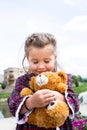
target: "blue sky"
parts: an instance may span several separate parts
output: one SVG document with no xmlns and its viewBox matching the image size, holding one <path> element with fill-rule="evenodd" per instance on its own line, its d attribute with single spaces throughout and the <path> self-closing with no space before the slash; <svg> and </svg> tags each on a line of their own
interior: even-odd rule
<svg viewBox="0 0 87 130">
<path fill-rule="evenodd" d="M 64 70 L 68 73 L 71 73 L 85 77 L 87 77 L 87 56 L 86 52 L 87 48 L 87 0 L 14 0 L 16 1 L 8 0 L 9 1 L 5 0 L 2 1 L 0 0 L 0 74 L 3 74 L 3 70 L 8 68 L 9 67 L 22 67 L 21 65 L 21 61 L 24 53 L 23 49 L 24 43 L 25 40 L 28 35 L 34 32 L 48 32 L 54 34 L 57 40 L 58 44 L 58 59 L 59 63 Z"/>
</svg>

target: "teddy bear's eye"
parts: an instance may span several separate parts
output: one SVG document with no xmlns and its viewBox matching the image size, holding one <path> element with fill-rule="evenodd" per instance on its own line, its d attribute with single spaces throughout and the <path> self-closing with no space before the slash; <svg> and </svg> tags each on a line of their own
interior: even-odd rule
<svg viewBox="0 0 87 130">
<path fill-rule="evenodd" d="M 50 105 L 52 106 L 56 103 L 53 102 L 51 102 Z"/>
</svg>

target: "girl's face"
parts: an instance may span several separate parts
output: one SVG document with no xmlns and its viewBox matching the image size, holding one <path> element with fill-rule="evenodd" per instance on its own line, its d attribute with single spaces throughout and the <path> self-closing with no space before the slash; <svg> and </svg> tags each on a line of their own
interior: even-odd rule
<svg viewBox="0 0 87 130">
<path fill-rule="evenodd" d="M 30 71 L 36 75 L 40 74 L 41 72 L 50 71 L 54 71 L 55 65 L 56 56 L 54 51 L 53 50 L 53 46 L 51 45 L 47 45 L 43 48 L 38 48 L 33 46 L 29 49 L 29 53 L 28 58 Z"/>
</svg>

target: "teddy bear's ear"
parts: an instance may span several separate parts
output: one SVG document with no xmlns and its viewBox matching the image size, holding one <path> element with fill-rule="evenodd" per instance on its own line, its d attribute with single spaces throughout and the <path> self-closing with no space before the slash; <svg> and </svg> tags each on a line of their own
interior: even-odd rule
<svg viewBox="0 0 87 130">
<path fill-rule="evenodd" d="M 67 75 L 62 71 L 58 72 L 57 73 L 59 77 L 60 75 L 61 80 L 61 82 L 66 83 L 67 83 Z"/>
<path fill-rule="evenodd" d="M 29 82 L 30 88 L 33 89 L 34 83 L 34 81 L 35 77 L 32 77 Z"/>
</svg>

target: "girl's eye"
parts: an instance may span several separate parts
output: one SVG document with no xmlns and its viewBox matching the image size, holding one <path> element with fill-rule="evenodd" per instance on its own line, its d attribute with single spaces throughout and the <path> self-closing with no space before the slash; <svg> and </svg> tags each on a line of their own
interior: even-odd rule
<svg viewBox="0 0 87 130">
<path fill-rule="evenodd" d="M 37 64 L 39 62 L 36 61 L 34 62 L 33 63 L 33 64 Z"/>
<path fill-rule="evenodd" d="M 45 63 L 49 63 L 49 61 L 45 61 Z"/>
</svg>

